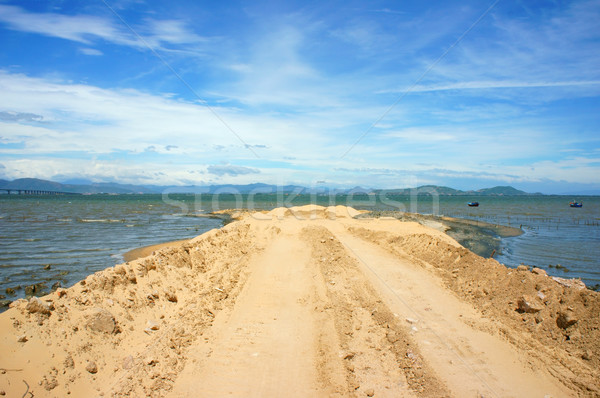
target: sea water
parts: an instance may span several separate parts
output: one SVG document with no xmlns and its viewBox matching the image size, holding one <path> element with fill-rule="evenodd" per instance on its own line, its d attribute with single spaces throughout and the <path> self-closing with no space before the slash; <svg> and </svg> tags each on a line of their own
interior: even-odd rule
<svg viewBox="0 0 600 398">
<path fill-rule="evenodd" d="M 583 208 L 570 208 L 569 203 L 573 198 L 562 196 L 533 196 L 498 197 L 478 198 L 480 206 L 476 208 L 466 208 L 454 205 L 445 206 L 444 210 L 450 215 L 521 228 L 524 233 L 517 237 L 502 239 L 500 253 L 495 259 L 511 267 L 523 264 L 537 266 L 547 271 L 550 275 L 568 278 L 580 278 L 589 286 L 599 287 L 600 281 L 600 197 L 578 198 L 583 200 Z"/>
<path fill-rule="evenodd" d="M 276 207 L 314 203 L 327 206 L 333 204 L 348 205 L 359 209 L 407 211 L 464 218 L 520 228 L 525 232 L 521 236 L 502 239 L 500 251 L 493 257 L 510 267 L 525 264 L 542 268 L 554 276 L 582 278 L 585 283 L 592 286 L 600 283 L 600 197 L 584 197 L 582 208 L 569 208 L 570 197 L 558 196 L 501 196 L 495 197 L 356 195 L 305 195 L 293 194 L 226 195 L 102 195 L 44 196 L 0 195 L 0 294 L 12 299 L 25 296 L 24 287 L 38 283 L 45 283 L 48 289 L 57 282 L 64 286 L 70 286 L 90 274 L 123 261 L 122 255 L 130 249 L 173 240 L 190 238 L 222 225 L 222 221 L 198 216 L 210 211 L 243 207 L 259 210 L 269 210 Z M 478 200 L 480 207 L 467 207 L 467 201 Z M 5 289 L 16 287 L 14 296 L 5 295 Z"/>
<path fill-rule="evenodd" d="M 0 294 L 12 299 L 25 296 L 25 286 L 41 283 L 46 285 L 45 291 L 58 282 L 64 287 L 72 285 L 90 274 L 123 261 L 122 255 L 131 249 L 169 241 L 190 238 L 222 225 L 221 220 L 191 217 L 172 205 L 165 203 L 160 195 L 108 195 L 38 196 L 0 195 Z M 6 288 L 14 288 L 15 295 L 6 294 Z"/>
</svg>

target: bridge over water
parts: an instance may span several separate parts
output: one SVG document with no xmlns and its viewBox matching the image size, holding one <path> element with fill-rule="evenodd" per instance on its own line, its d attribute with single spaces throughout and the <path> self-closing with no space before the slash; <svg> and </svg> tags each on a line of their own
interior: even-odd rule
<svg viewBox="0 0 600 398">
<path fill-rule="evenodd" d="M 26 189 L 4 188 L 0 188 L 0 195 L 3 192 L 7 192 L 4 194 L 31 195 L 81 195 L 78 193 L 68 192 L 54 191 L 46 190 Z"/>
</svg>

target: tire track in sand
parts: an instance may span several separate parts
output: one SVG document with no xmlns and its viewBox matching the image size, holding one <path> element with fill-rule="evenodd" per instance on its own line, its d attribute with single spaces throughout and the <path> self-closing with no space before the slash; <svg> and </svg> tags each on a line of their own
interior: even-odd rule
<svg viewBox="0 0 600 398">
<path fill-rule="evenodd" d="M 197 345 L 189 351 L 190 361 L 179 377 L 170 396 L 177 397 L 201 396 L 268 397 L 291 397 L 344 396 L 344 378 L 341 360 L 330 360 L 332 353 L 331 347 L 338 345 L 331 324 L 315 308 L 323 307 L 320 298 L 323 294 L 316 271 L 310 268 L 310 249 L 298 239 L 296 234 L 285 231 L 274 235 L 263 252 L 251 259 L 248 268 L 250 275 L 232 310 L 218 314 L 211 330 L 205 334 L 204 342 Z"/>
<path fill-rule="evenodd" d="M 340 356 L 345 362 L 348 396 L 407 397 L 446 397 L 450 395 L 444 384 L 437 378 L 432 370 L 424 360 L 409 334 L 409 328 L 398 317 L 390 311 L 361 270 L 357 262 L 327 228 L 320 226 L 311 226 L 303 229 L 301 237 L 312 246 L 313 260 L 317 262 L 322 276 L 325 280 L 329 305 L 326 309 L 333 320 L 340 343 Z"/>
<path fill-rule="evenodd" d="M 478 330 L 476 325 L 480 325 L 482 330 L 493 327 L 480 313 L 443 286 L 442 281 L 413 260 L 390 253 L 364 237 L 356 230 L 346 230 L 338 226 L 335 230 L 336 236 L 359 263 L 361 269 L 391 309 L 403 318 L 413 318 L 416 323 L 415 332 L 411 335 L 435 371 L 447 384 L 454 396 L 532 397 L 537 396 L 572 396 L 573 392 L 567 389 L 555 379 L 543 368 L 534 369 L 525 365 L 529 360 L 501 337 Z"/>
<path fill-rule="evenodd" d="M 442 383 L 438 381 L 410 340 L 407 329 L 387 308 L 343 247 L 325 227 L 304 227 L 306 223 L 282 222 L 262 253 L 255 256 L 249 261 L 247 282 L 231 310 L 225 310 L 218 314 L 212 327 L 204 335 L 204 340 L 189 349 L 187 365 L 176 381 L 171 397 L 202 396 L 276 397 L 345 397 L 364 396 L 391 397 L 442 397 L 448 395 Z"/>
<path fill-rule="evenodd" d="M 256 238 L 266 241 L 265 251 L 253 255 L 248 264 L 248 279 L 233 307 L 218 314 L 212 326 L 188 352 L 189 361 L 177 380 L 170 396 L 305 397 L 431 397 L 494 396 L 536 396 L 541 391 L 557 396 L 570 395 L 541 372 L 535 372 L 523 366 L 523 359 L 503 339 L 475 330 L 464 321 L 480 322 L 476 312 L 437 282 L 435 276 L 407 258 L 400 258 L 348 232 L 342 223 L 328 220 L 310 220 L 306 222 L 289 218 L 273 223 L 252 222 Z M 413 317 L 419 322 L 412 324 L 406 320 Z"/>
</svg>

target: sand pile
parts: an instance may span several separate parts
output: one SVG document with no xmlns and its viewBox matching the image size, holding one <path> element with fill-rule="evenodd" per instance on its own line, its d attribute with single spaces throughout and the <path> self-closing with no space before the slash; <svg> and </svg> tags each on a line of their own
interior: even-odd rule
<svg viewBox="0 0 600 398">
<path fill-rule="evenodd" d="M 281 219 L 285 217 L 294 217 L 300 220 L 330 219 L 347 218 L 353 218 L 362 213 L 366 213 L 366 211 L 357 210 L 353 208 L 340 205 L 327 207 L 316 205 L 305 205 L 303 206 L 296 206 L 288 208 L 277 208 L 266 213 L 266 217 Z"/>
<path fill-rule="evenodd" d="M 510 269 L 472 253 L 441 232 L 410 221 L 354 219 L 360 212 L 347 207 L 304 206 L 243 215 L 239 220 L 184 243 L 158 250 L 152 255 L 98 272 L 72 287 L 44 297 L 16 301 L 0 318 L 0 394 L 20 397 L 30 393 L 37 397 L 94 396 L 312 396 L 457 396 L 598 396 L 600 392 L 600 295 L 566 281 L 556 281 L 537 269 Z"/>
<path fill-rule="evenodd" d="M 171 386 L 177 373 L 184 367 L 185 351 L 202 333 L 203 329 L 210 326 L 216 313 L 234 301 L 243 280 L 243 268 L 248 254 L 257 249 L 250 246 L 249 225 L 238 224 L 207 233 L 200 238 L 176 248 L 162 250 L 149 257 L 110 268 L 92 275 L 69 289 L 60 289 L 48 296 L 14 302 L 9 310 L 0 317 L 0 351 L 2 355 L 0 365 L 5 371 L 0 376 L 0 390 L 11 396 L 23 396 L 29 384 L 29 391 L 35 391 L 35 396 L 94 396 L 104 391 L 110 391 L 116 396 L 162 396 Z"/>
</svg>

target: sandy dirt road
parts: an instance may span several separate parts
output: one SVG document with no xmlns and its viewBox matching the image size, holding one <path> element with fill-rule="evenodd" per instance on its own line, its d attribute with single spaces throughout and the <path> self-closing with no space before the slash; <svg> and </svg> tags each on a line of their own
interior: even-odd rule
<svg viewBox="0 0 600 398">
<path fill-rule="evenodd" d="M 249 265 L 250 275 L 244 289 L 238 298 L 232 310 L 220 313 L 211 329 L 200 343 L 190 350 L 191 363 L 183 370 L 172 395 L 186 397 L 200 391 L 208 396 L 230 395 L 244 397 L 285 396 L 307 396 L 317 392 L 314 341 L 316 325 L 311 309 L 303 299 L 312 288 L 314 283 L 309 268 L 310 252 L 304 244 L 290 235 L 283 234 L 274 238 L 262 253 L 254 258 Z"/>
<path fill-rule="evenodd" d="M 525 357 L 500 336 L 494 336 L 480 330 L 489 328 L 489 322 L 472 306 L 461 300 L 444 286 L 440 279 L 407 259 L 392 255 L 381 248 L 345 232 L 341 231 L 335 235 L 356 260 L 362 272 L 376 288 L 390 309 L 411 324 L 411 336 L 434 370 L 442 379 L 455 396 L 494 396 L 498 397 L 519 396 L 567 396 L 570 392 L 546 372 L 529 366 Z"/>
<path fill-rule="evenodd" d="M 10 396 L 23 396 L 25 384 L 35 396 L 272 397 L 556 397 L 598 396 L 598 368 L 595 364 L 596 345 L 586 342 L 582 329 L 589 331 L 593 342 L 597 323 L 583 319 L 558 327 L 553 308 L 569 305 L 571 319 L 597 311 L 597 295 L 567 289 L 543 276 L 509 270 L 496 262 L 473 255 L 441 232 L 416 223 L 393 220 L 354 219 L 355 209 L 305 207 L 292 210 L 281 209 L 249 216 L 175 247 L 168 247 L 149 256 L 94 274 L 81 283 L 42 300 L 41 311 L 22 301 L 0 317 L 0 389 Z M 519 312 L 505 293 L 512 295 L 535 290 L 548 298 L 538 313 Z"/>
<path fill-rule="evenodd" d="M 446 289 L 438 278 L 406 258 L 399 258 L 379 247 L 352 234 L 343 220 L 300 220 L 296 217 L 275 222 L 279 232 L 249 264 L 250 278 L 231 311 L 222 312 L 201 344 L 191 350 L 191 361 L 178 378 L 171 396 L 183 397 L 200 391 L 207 396 L 235 396 L 244 397 L 377 395 L 393 397 L 422 395 L 467 397 L 472 396 L 520 397 L 568 396 L 572 393 L 546 372 L 530 368 L 525 357 L 503 339 L 481 331 L 479 325 L 488 323 L 474 308 Z M 402 362 L 408 359 L 424 372 L 403 371 Z M 373 312 L 384 312 L 383 317 L 394 317 L 378 323 Z M 333 345 L 323 349 L 323 341 L 329 332 L 328 343 Z M 400 340 L 402 345 L 397 353 L 392 346 Z M 395 337 L 389 339 L 391 329 Z M 322 328 L 326 324 L 334 328 Z"/>
</svg>

